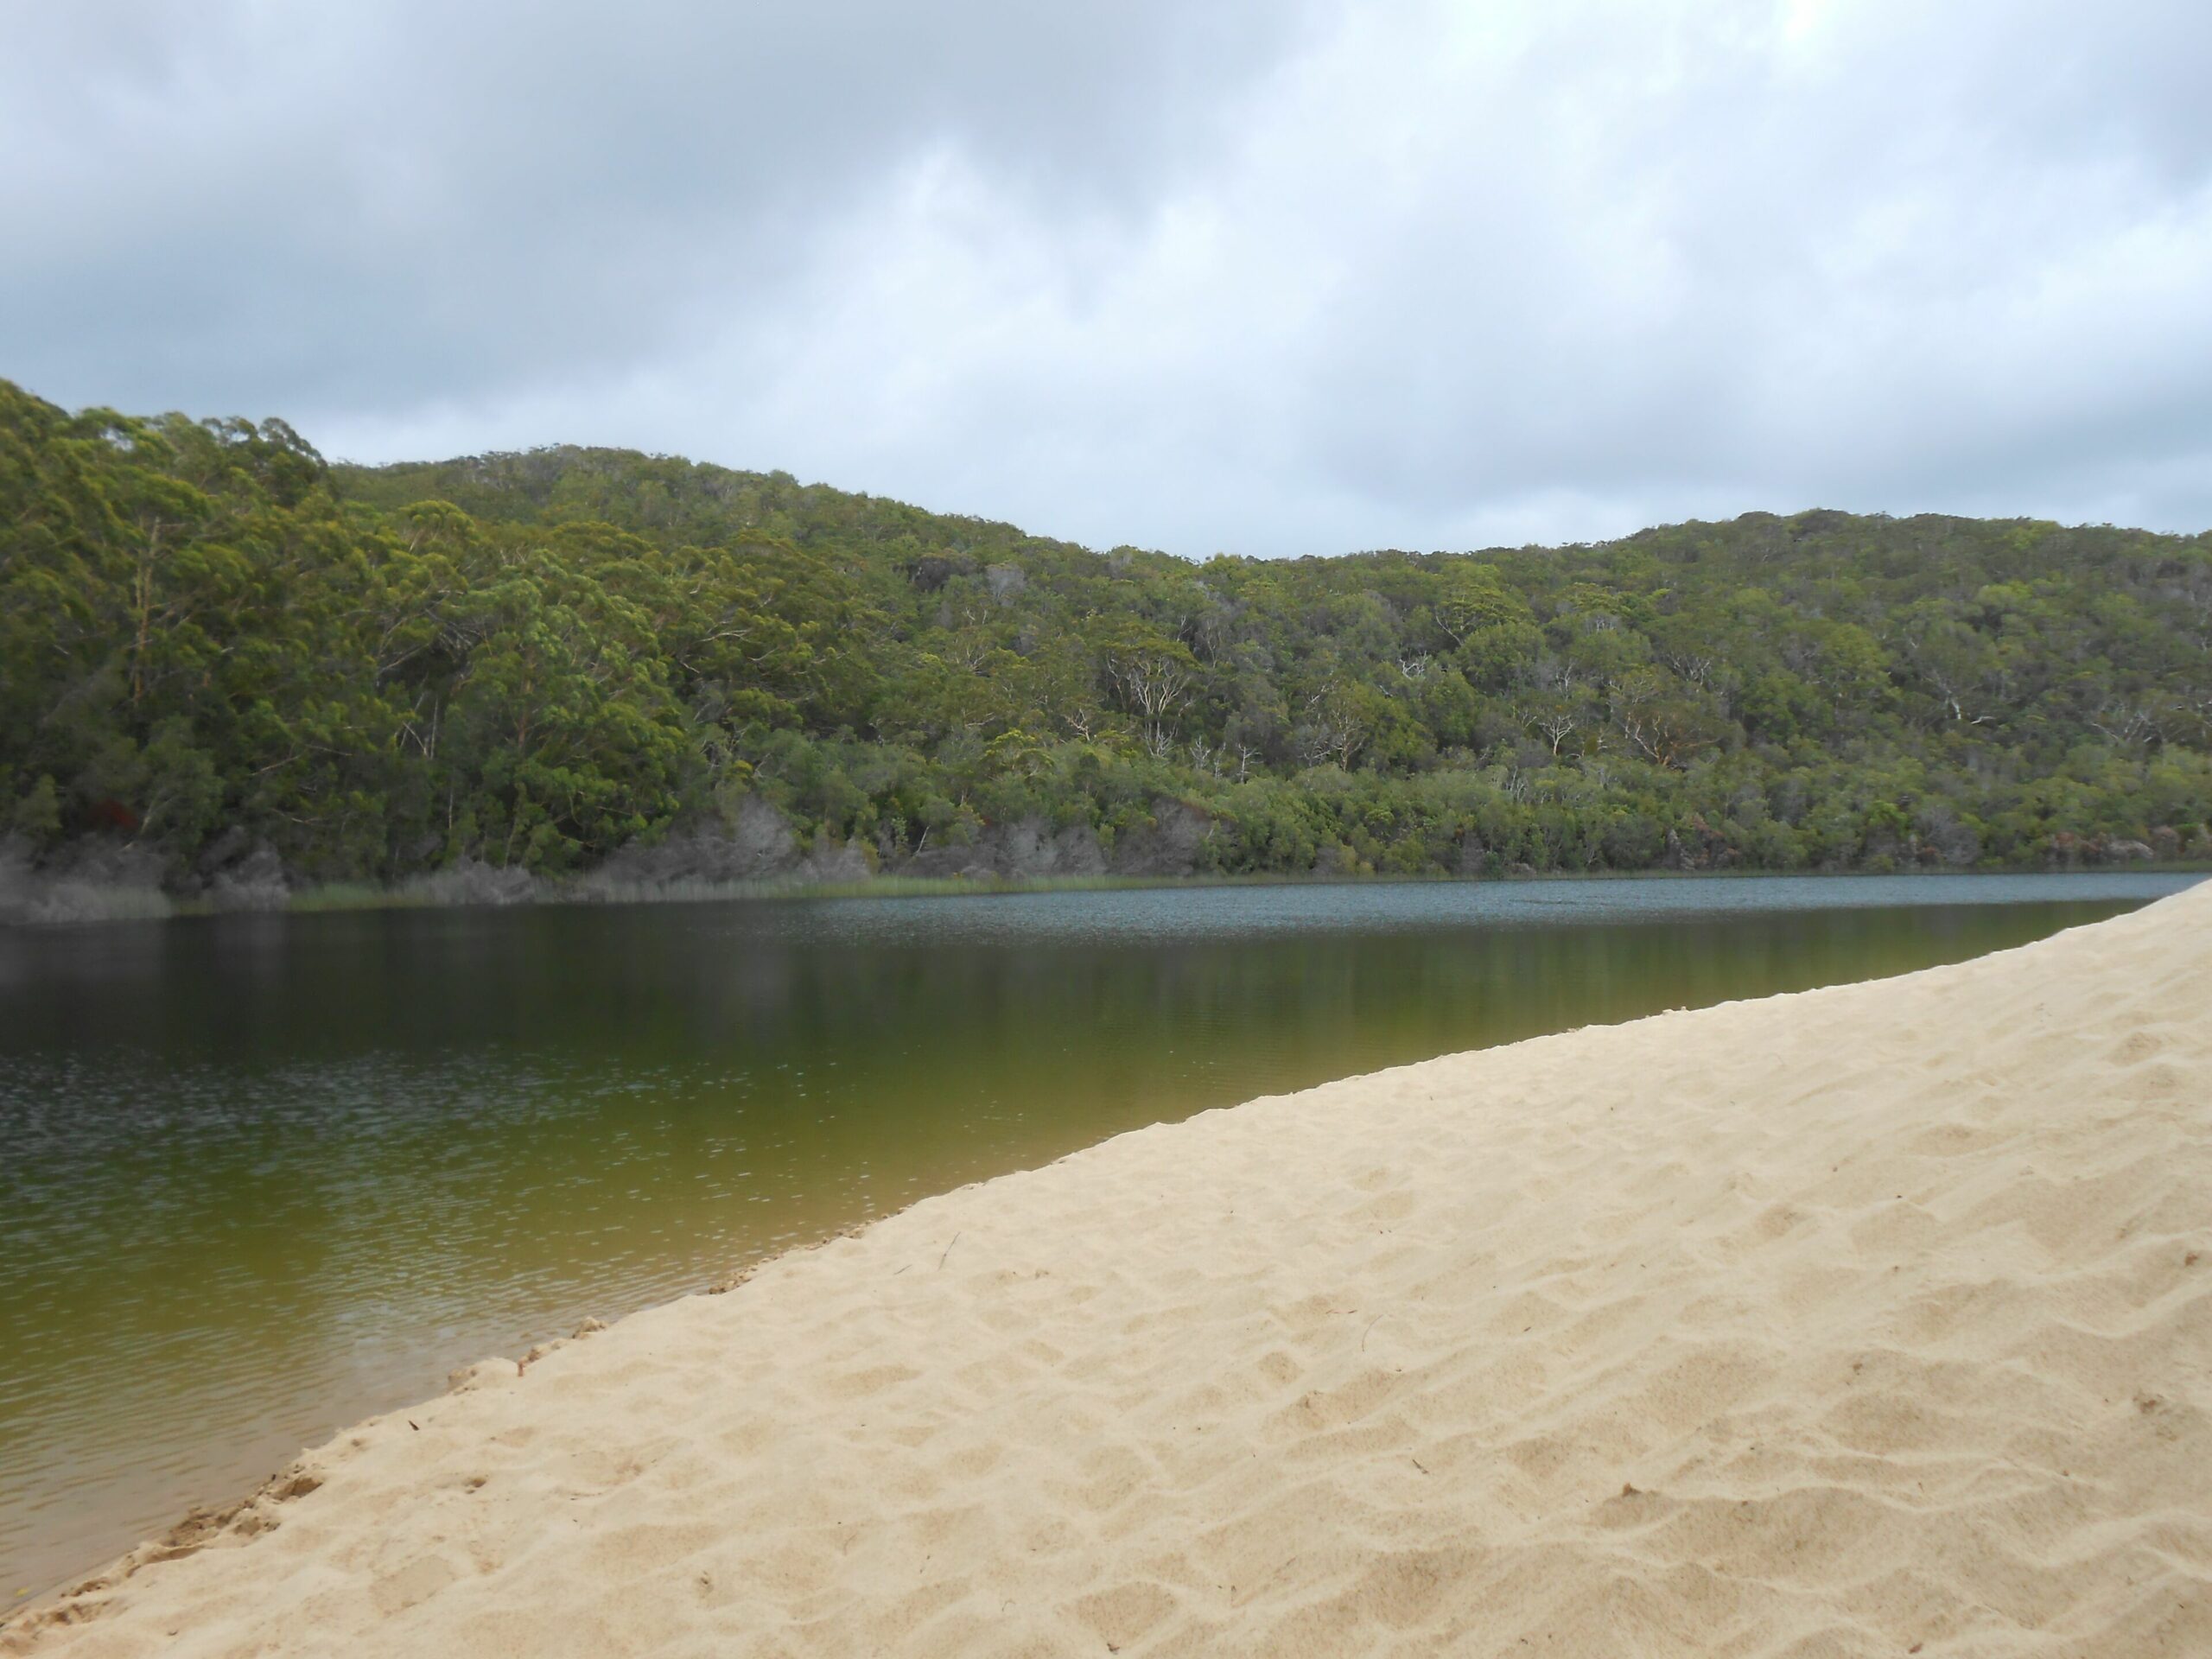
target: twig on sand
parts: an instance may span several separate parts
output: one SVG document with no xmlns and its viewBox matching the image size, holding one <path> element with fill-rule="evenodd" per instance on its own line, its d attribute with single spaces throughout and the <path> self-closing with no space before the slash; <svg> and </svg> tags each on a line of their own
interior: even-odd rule
<svg viewBox="0 0 2212 1659">
<path fill-rule="evenodd" d="M 957 1244 L 963 1233 L 957 1231 L 941 1255 L 938 1266 L 941 1270 L 949 1256 L 951 1248 Z"/>
</svg>

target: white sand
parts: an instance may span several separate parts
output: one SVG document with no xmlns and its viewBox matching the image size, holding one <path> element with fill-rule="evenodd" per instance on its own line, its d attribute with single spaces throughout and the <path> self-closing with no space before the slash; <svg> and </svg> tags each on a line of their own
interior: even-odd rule
<svg viewBox="0 0 2212 1659">
<path fill-rule="evenodd" d="M 457 1393 L 361 1427 L 302 1460 L 304 1496 L 265 1495 L 182 1559 L 152 1547 L 0 1637 L 0 1649 L 47 1655 L 1071 1654 L 2208 1655 L 2212 1642 L 2212 884 L 2128 917 L 1955 969 L 1572 1033 L 1401 1069 L 1128 1135 L 1055 1165 L 928 1201 L 855 1237 L 777 1260 L 735 1292 L 649 1311 L 537 1362 L 481 1366 Z"/>
</svg>

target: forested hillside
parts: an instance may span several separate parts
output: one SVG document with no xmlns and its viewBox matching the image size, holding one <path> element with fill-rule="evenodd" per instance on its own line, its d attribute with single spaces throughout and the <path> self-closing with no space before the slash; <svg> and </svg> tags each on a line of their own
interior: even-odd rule
<svg viewBox="0 0 2212 1659">
<path fill-rule="evenodd" d="M 0 811 L 16 856 L 53 869 L 128 854 L 176 892 L 266 892 L 304 880 L 398 880 L 436 870 L 619 871 L 639 881 L 788 874 L 1444 872 L 1727 868 L 1782 869 L 2016 867 L 2212 855 L 2212 538 L 2012 521 L 1764 514 L 1653 530 L 1600 546 L 1197 563 L 1124 548 L 1104 553 L 817 486 L 623 452 L 557 449 L 372 470 L 329 465 L 284 424 L 67 413 L 0 381 Z"/>
</svg>

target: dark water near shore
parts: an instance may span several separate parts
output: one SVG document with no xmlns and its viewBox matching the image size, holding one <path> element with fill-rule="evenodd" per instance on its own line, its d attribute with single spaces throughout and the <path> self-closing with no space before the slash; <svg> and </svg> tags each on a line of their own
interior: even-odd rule
<svg viewBox="0 0 2212 1659">
<path fill-rule="evenodd" d="M 2010 946 L 2132 908 L 2190 878 L 2079 876 L 1316 887 L 219 918 L 0 934 L 0 1604 L 102 1560 L 196 1503 L 234 1496 L 296 1451 L 364 1414 L 435 1391 L 452 1366 L 700 1287 L 754 1257 L 973 1179 L 1041 1162 L 1130 1128 L 1376 1068 L 1593 1022 L 1909 970 Z"/>
</svg>

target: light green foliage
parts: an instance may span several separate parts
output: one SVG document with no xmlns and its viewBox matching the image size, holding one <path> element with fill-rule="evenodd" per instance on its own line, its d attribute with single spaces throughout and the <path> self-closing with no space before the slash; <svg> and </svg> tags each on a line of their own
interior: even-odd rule
<svg viewBox="0 0 2212 1659">
<path fill-rule="evenodd" d="M 747 794 L 776 804 L 806 846 L 858 845 L 884 868 L 1022 819 L 1127 845 L 1178 802 L 1198 814 L 1199 867 L 1224 874 L 1746 867 L 1777 869 L 2007 866 L 2212 851 L 2212 546 L 2206 539 L 2031 523 L 1805 514 L 1671 526 L 1596 547 L 1195 564 L 1126 548 L 1103 553 L 817 486 L 620 452 L 559 449 L 372 470 L 329 467 L 288 426 L 63 412 L 0 382 L 0 794 L 7 831 L 43 849 L 86 835 L 135 840 L 188 871 L 211 843 L 268 841 L 295 867 L 327 880 L 391 879 L 457 860 L 573 870 L 687 820 L 729 823 Z"/>
</svg>

